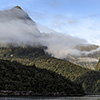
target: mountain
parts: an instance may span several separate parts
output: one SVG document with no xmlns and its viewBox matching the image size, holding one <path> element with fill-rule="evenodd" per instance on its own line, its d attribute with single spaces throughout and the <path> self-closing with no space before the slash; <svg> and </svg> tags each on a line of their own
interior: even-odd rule
<svg viewBox="0 0 100 100">
<path fill-rule="evenodd" d="M 91 70 L 72 63 L 68 61 L 63 60 L 52 57 L 48 56 L 50 55 L 45 54 L 45 53 L 42 47 L 37 47 L 39 48 L 28 46 L 30 47 L 14 47 L 0 48 L 0 59 L 2 59 L 7 60 L 20 62 L 20 63 L 28 66 L 32 66 L 35 65 L 37 69 L 38 68 L 45 69 L 51 71 L 52 71 L 62 76 L 68 78 L 66 79 L 70 80 L 75 83 L 78 84 L 82 85 L 85 91 L 85 92 L 94 93 L 100 93 L 100 89 L 99 84 L 98 82 L 100 81 L 99 76 L 100 76 L 100 72 Z M 97 86 L 98 84 L 98 88 Z M 87 88 L 88 87 L 90 88 Z"/>
<path fill-rule="evenodd" d="M 82 52 L 84 52 L 79 56 L 73 56 L 71 55 L 67 57 L 67 61 L 68 59 L 69 61 L 79 65 L 85 68 L 89 68 L 90 69 L 95 70 L 95 68 L 97 64 L 100 57 L 100 52 L 99 48 L 100 48 L 98 45 L 91 45 L 87 44 L 89 45 L 82 45 L 75 47 Z"/>
<path fill-rule="evenodd" d="M 9 21 L 17 19 L 26 20 L 31 20 L 32 21 L 30 17 L 28 15 L 21 7 L 17 6 L 13 7 L 12 9 L 8 10 L 0 11 L 0 18 L 1 20 L 0 21 L 4 19 L 5 20 L 9 20 L 7 19 L 11 20 Z M 34 23 L 35 25 L 35 22 Z"/>
<path fill-rule="evenodd" d="M 37 59 L 43 58 L 50 57 L 45 54 L 45 49 L 48 47 L 41 45 L 40 39 L 39 38 L 44 36 L 46 34 L 41 34 L 37 27 L 36 23 L 34 22 L 22 8 L 18 6 L 17 6 L 9 10 L 1 11 L 0 12 L 0 27 L 1 25 L 0 32 L 1 32 L 0 37 L 0 82 L 0 94 L 2 90 L 3 91 L 33 91 L 34 94 L 45 95 L 55 95 L 53 94 L 60 95 L 71 95 L 84 94 L 84 91 L 81 85 L 73 82 L 68 79 L 65 77 L 56 73 L 53 71 L 45 69 L 41 69 L 37 66 L 35 65 L 35 61 L 39 61 Z M 9 25 L 9 29 L 8 27 Z"/>
<path fill-rule="evenodd" d="M 60 46 L 60 48 L 59 47 L 55 42 L 59 43 L 57 42 L 60 42 L 55 40 L 60 39 L 61 35 L 60 34 L 58 39 L 56 35 L 55 34 L 54 39 L 52 35 L 52 34 L 41 33 L 38 28 L 37 25 L 21 7 L 17 6 L 9 10 L 1 11 L 0 12 L 0 27 L 1 25 L 0 32 L 0 46 L 3 47 L 7 47 L 11 46 L 18 47 L 16 46 L 26 47 L 30 45 L 31 46 L 38 47 L 42 47 L 46 48 L 43 50 L 47 53 L 48 51 L 52 56 L 60 58 L 61 57 L 65 56 L 66 58 L 65 60 L 67 60 L 71 62 L 79 65 L 86 68 L 92 69 L 94 70 L 96 65 L 98 61 L 100 50 L 98 50 L 99 48 L 99 46 L 95 45 L 82 45 L 76 46 L 75 53 L 78 50 L 83 53 L 77 56 L 70 55 L 68 56 L 67 57 L 63 54 L 67 52 L 67 50 L 65 51 L 66 47 L 63 51 L 63 46 Z M 61 53 L 59 50 L 55 51 L 57 50 L 55 49 L 60 49 L 61 48 Z M 64 47 L 65 45 L 67 43 L 64 43 Z M 6 27 L 10 26 L 9 27 L 9 28 Z M 53 39 L 54 42 L 52 42 Z M 69 49 L 68 52 L 70 51 Z M 54 47 L 53 45 L 54 43 Z M 59 53 L 59 57 L 58 55 Z M 97 50 L 99 51 L 96 51 Z"/>
<path fill-rule="evenodd" d="M 81 93 L 84 89 L 86 93 L 87 92 L 94 93 L 100 93 L 99 81 L 100 81 L 99 77 L 98 77 L 100 73 L 99 71 L 93 71 L 94 65 L 96 65 L 99 54 L 99 47 L 94 45 L 95 46 L 77 46 L 76 48 L 84 53 L 80 56 L 69 56 L 69 58 L 63 59 L 59 59 L 52 57 L 45 51 L 48 49 L 46 45 L 47 42 L 42 40 L 50 36 L 47 35 L 49 34 L 44 34 L 40 33 L 37 27 L 35 22 L 19 7 L 18 6 L 0 13 L 5 17 L 1 17 L 0 21 L 1 25 L 4 24 L 3 26 L 6 26 L 5 31 L 3 30 L 4 33 L 1 35 L 0 33 L 0 44 L 1 42 L 0 51 L 0 55 L 1 63 L 3 61 L 8 64 L 3 64 L 5 71 L 2 73 L 6 73 L 5 72 L 10 74 L 12 71 L 9 72 L 9 69 L 5 68 L 6 67 L 10 65 L 11 65 L 11 69 L 10 70 L 14 69 L 13 65 L 17 71 L 17 66 L 18 68 L 18 70 L 20 73 L 18 77 L 22 76 L 22 80 L 26 79 L 25 82 L 25 87 L 28 84 L 28 90 L 32 89 L 29 87 L 30 85 L 30 79 L 28 75 L 34 75 L 31 73 L 40 73 L 36 75 L 39 78 L 35 80 L 42 84 L 38 84 L 36 92 L 37 91 L 41 91 L 38 87 L 39 86 L 40 88 L 44 87 L 43 89 L 44 92 L 50 89 L 51 87 L 51 91 L 55 91 L 54 90 L 62 92 L 62 91 L 68 93 L 66 94 L 74 93 Z M 50 78 L 48 78 L 49 77 L 53 77 L 49 73 L 54 72 L 56 76 L 52 79 L 54 83 L 46 90 L 44 88 L 48 88 L 43 86 L 45 86 L 45 82 L 49 83 L 50 82 Z M 15 71 L 15 75 L 13 72 L 14 77 L 15 78 L 11 80 L 13 85 L 13 83 L 16 79 L 16 75 L 17 73 Z M 22 71 L 26 71 L 21 74 L 20 68 L 25 69 Z M 21 83 L 22 88 L 20 87 L 19 89 L 23 90 L 24 88 L 23 84 Z M 4 61 L 5 60 L 9 60 L 8 63 Z M 44 80 L 47 75 L 47 80 L 48 81 Z M 3 89 L 11 89 L 9 88 L 5 88 L 5 85 Z M 70 88 L 72 82 L 72 86 L 73 89 Z M 5 13 L 8 17 L 8 20 L 5 15 Z M 23 65 L 20 65 L 17 63 L 21 63 Z M 31 67 L 35 65 L 34 69 Z M 8 25 L 11 28 L 7 28 Z M 18 62 L 16 63 L 12 62 L 14 61 Z M 63 78 L 57 78 L 61 76 Z M 73 84 L 76 84 L 74 88 Z M 66 79 L 66 82 L 64 80 L 62 79 Z M 82 68 L 80 65 L 82 65 L 83 64 Z M 29 82 L 26 82 L 27 79 Z M 62 83 L 65 83 L 67 85 L 63 84 Z M 12 86 L 10 85 L 12 89 L 13 90 Z M 77 91 L 80 89 L 80 91 L 78 92 Z M 41 74 L 40 72 L 39 70 L 41 70 Z M 64 90 L 65 85 L 66 86 L 66 87 Z M 82 88 L 81 86 L 83 86 L 83 90 Z M 68 90 L 72 90 L 72 92 L 70 91 Z M 68 81 L 69 83 L 66 83 L 67 82 Z M 14 32 L 13 30 L 14 27 Z M 61 36 L 60 34 L 59 37 Z M 7 38 L 5 37 L 8 36 Z M 41 39 L 39 38 L 42 37 Z M 86 65 L 88 64 L 89 66 Z M 25 66 L 23 67 L 20 66 Z M 60 89 L 59 87 L 60 84 Z M 18 65 L 19 66 L 14 65 Z"/>
<path fill-rule="evenodd" d="M 14 7 L 13 8 L 8 10 L 0 11 L 0 28 L 1 26 L 0 31 L 0 46 L 8 46 L 9 44 L 13 44 L 15 46 L 20 46 L 31 45 L 38 46 L 40 43 L 38 39 L 40 36 L 41 38 L 43 34 L 41 34 L 37 27 L 36 23 L 32 20 L 24 10 L 18 6 Z"/>
</svg>

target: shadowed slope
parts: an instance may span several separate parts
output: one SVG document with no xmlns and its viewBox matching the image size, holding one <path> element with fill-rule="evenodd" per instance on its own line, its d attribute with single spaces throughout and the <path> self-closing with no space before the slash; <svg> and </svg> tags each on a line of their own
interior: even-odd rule
<svg viewBox="0 0 100 100">
<path fill-rule="evenodd" d="M 76 84 L 65 78 L 60 75 L 56 74 L 55 72 L 49 71 L 45 69 L 36 68 L 34 64 L 34 66 L 24 66 L 21 64 L 16 62 L 12 62 L 3 60 L 0 60 L 0 90 L 4 90 L 8 91 L 6 90 L 15 91 L 33 91 L 35 93 L 40 93 L 40 95 L 44 95 L 51 94 L 58 92 L 59 94 L 57 95 L 60 95 L 60 93 L 68 95 L 72 94 L 75 95 L 80 94 L 84 94 L 84 92 L 81 86 Z"/>
</svg>

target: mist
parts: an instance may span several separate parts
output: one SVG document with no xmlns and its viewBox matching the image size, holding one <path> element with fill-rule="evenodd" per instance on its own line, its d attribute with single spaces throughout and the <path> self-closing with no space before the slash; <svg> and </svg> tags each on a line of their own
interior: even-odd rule
<svg viewBox="0 0 100 100">
<path fill-rule="evenodd" d="M 65 58 L 70 55 L 78 56 L 82 54 L 83 53 L 79 50 L 75 48 L 77 47 L 75 46 L 80 45 L 88 43 L 84 40 L 76 37 L 73 37 L 69 35 L 67 35 L 53 31 L 47 29 L 47 28 L 44 27 L 45 30 L 48 30 L 48 31 L 41 32 L 43 28 L 39 29 L 38 30 L 37 24 L 33 21 L 31 19 L 27 14 L 27 13 L 22 10 L 23 9 L 14 8 L 10 10 L 2 11 L 0 13 L 1 16 L 0 17 L 0 45 L 1 47 L 6 45 L 9 44 L 14 44 L 12 45 L 17 46 L 30 45 L 36 47 L 42 45 L 40 46 L 45 46 L 48 48 L 44 51 L 50 54 L 52 56 L 57 58 L 61 58 L 61 59 Z"/>
<path fill-rule="evenodd" d="M 88 54 L 93 54 L 97 52 L 100 52 L 100 47 L 97 47 L 99 48 L 89 51 L 84 51 L 80 54 L 90 55 Z"/>
<path fill-rule="evenodd" d="M 40 38 L 40 43 L 41 41 L 42 45 L 46 46 L 47 48 L 45 51 L 49 53 L 50 55 L 55 57 L 58 58 L 62 58 L 62 59 L 67 57 L 68 56 L 72 55 L 77 56 L 81 55 L 81 51 L 80 51 L 74 47 L 78 46 L 76 45 L 83 45 L 81 44 L 86 43 L 86 41 L 81 39 L 77 38 L 67 35 L 66 35 L 59 33 L 49 33 L 47 37 Z"/>
</svg>

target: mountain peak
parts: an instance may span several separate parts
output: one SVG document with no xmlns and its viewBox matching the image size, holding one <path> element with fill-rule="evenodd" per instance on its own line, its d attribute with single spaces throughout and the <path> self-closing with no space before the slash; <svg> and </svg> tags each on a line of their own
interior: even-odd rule
<svg viewBox="0 0 100 100">
<path fill-rule="evenodd" d="M 14 8 L 16 8 L 21 10 L 23 9 L 19 6 L 15 6 Z"/>
</svg>

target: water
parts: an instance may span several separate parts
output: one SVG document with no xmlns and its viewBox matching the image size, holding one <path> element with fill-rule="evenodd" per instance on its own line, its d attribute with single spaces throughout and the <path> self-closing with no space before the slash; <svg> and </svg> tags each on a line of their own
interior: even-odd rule
<svg viewBox="0 0 100 100">
<path fill-rule="evenodd" d="M 0 100 L 100 100 L 100 95 L 91 95 L 91 96 L 77 97 L 0 97 Z"/>
</svg>

